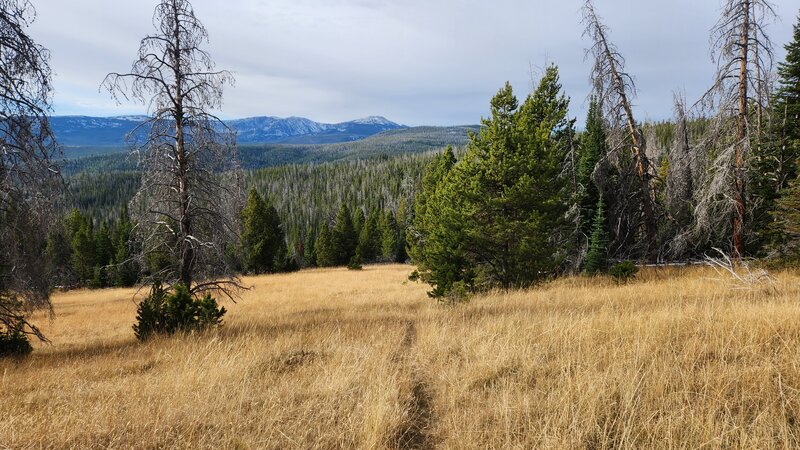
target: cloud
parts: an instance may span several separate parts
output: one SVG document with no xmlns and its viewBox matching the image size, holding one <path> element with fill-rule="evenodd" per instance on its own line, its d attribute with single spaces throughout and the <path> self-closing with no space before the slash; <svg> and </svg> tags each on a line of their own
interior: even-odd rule
<svg viewBox="0 0 800 450">
<path fill-rule="evenodd" d="M 219 67 L 234 71 L 238 82 L 225 92 L 224 118 L 260 115 L 303 116 L 332 123 L 377 113 L 410 125 L 476 123 L 488 113 L 489 98 L 509 79 L 520 97 L 528 92 L 533 74 L 550 62 L 559 64 L 565 89 L 572 98 L 572 114 L 581 117 L 585 114 L 589 65 L 585 60 L 579 1 L 475 0 L 270 0 L 194 0 L 195 11 L 210 32 L 210 50 Z M 152 11 L 156 1 L 112 2 L 105 0 L 35 0 L 39 18 L 30 33 L 52 52 L 56 91 L 54 101 L 56 114 L 127 114 L 143 111 L 141 105 L 116 105 L 97 88 L 107 72 L 127 70 L 135 55 L 139 40 L 152 30 Z M 719 7 L 714 1 L 676 0 L 665 2 L 621 0 L 597 0 L 597 5 L 638 84 L 637 116 L 660 120 L 671 116 L 673 91 L 685 91 L 690 100 L 700 95 L 709 84 L 714 70 L 708 55 L 708 32 L 715 22 Z M 788 42 L 797 10 L 789 0 L 776 1 L 782 20 L 770 30 L 781 60 L 783 43 Z"/>
</svg>

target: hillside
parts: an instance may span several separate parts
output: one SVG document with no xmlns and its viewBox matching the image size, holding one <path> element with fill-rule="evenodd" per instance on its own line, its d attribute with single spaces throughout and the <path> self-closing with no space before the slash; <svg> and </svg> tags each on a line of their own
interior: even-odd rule
<svg viewBox="0 0 800 450">
<path fill-rule="evenodd" d="M 55 322 L 40 312 L 34 319 L 54 342 L 40 346 L 24 364 L 0 360 L 0 443 L 10 448 L 432 448 L 796 448 L 800 443 L 795 422 L 800 406 L 797 364 L 800 345 L 800 276 L 781 272 L 775 285 L 741 287 L 709 269 L 644 271 L 632 284 L 618 286 L 603 278 L 567 278 L 530 291 L 488 294 L 458 307 L 440 307 L 425 296 L 426 287 L 405 281 L 411 266 L 367 266 L 363 272 L 330 269 L 244 279 L 251 287 L 236 304 L 228 303 L 224 327 L 215 331 L 136 344 L 131 329 L 135 314 L 134 290 L 77 291 L 55 295 Z"/>
<path fill-rule="evenodd" d="M 407 128 L 379 116 L 375 116 L 334 124 L 327 124 L 300 117 L 279 118 L 262 116 L 225 121 L 225 124 L 237 133 L 237 141 L 242 144 L 318 144 L 344 142 L 359 140 L 386 131 Z M 50 119 L 50 124 L 59 143 L 64 146 L 68 147 L 67 151 L 76 154 L 84 154 L 88 151 L 93 151 L 97 154 L 112 153 L 126 147 L 126 136 L 134 131 L 144 134 L 147 129 L 143 124 L 147 118 L 143 116 L 98 117 L 80 116 L 55 116 Z"/>
<path fill-rule="evenodd" d="M 246 144 L 238 146 L 242 168 L 251 169 L 291 164 L 313 163 L 386 157 L 391 157 L 403 154 L 415 154 L 443 148 L 448 145 L 461 146 L 466 145 L 468 132 L 478 130 L 478 126 L 464 126 L 462 127 L 417 127 L 386 131 L 362 140 L 341 143 L 312 145 L 262 144 Z M 106 149 L 103 155 L 87 156 L 87 152 L 95 151 L 97 147 L 65 148 L 65 173 L 69 175 L 84 172 L 107 172 L 136 170 L 136 161 L 128 155 L 124 148 Z"/>
</svg>

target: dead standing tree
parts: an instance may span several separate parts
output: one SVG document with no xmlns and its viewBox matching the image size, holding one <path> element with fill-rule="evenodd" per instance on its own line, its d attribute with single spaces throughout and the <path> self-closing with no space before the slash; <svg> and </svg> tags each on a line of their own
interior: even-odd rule
<svg viewBox="0 0 800 450">
<path fill-rule="evenodd" d="M 757 111 L 757 130 L 764 112 L 769 110 L 768 95 L 763 95 L 772 69 L 773 47 L 765 29 L 767 23 L 776 17 L 774 7 L 766 0 L 725 0 L 719 20 L 711 32 L 711 53 L 717 69 L 713 86 L 698 104 L 715 115 L 706 143 L 710 148 L 705 153 L 716 155 L 708 170 L 705 190 L 696 208 L 696 228 L 710 230 L 727 228 L 719 219 L 730 221 L 733 261 L 739 262 L 744 254 L 747 189 L 746 184 L 747 165 L 754 136 L 750 118 L 753 108 Z M 751 92 L 757 93 L 754 99 Z"/>
<path fill-rule="evenodd" d="M 584 33 L 592 42 L 592 47 L 587 51 L 593 58 L 592 80 L 596 97 L 602 106 L 609 125 L 610 151 L 614 152 L 624 145 L 630 144 L 639 182 L 641 210 L 647 243 L 646 255 L 649 260 L 656 260 L 657 244 L 657 225 L 652 194 L 650 187 L 651 167 L 645 151 L 645 141 L 634 117 L 630 99 L 635 93 L 635 86 L 631 76 L 625 72 L 625 60 L 608 38 L 608 29 L 600 20 L 591 0 L 587 0 L 583 8 L 583 22 L 586 27 Z M 619 136 L 620 130 L 625 130 L 624 136 Z"/>
<path fill-rule="evenodd" d="M 58 215 L 55 203 L 60 197 L 61 178 L 54 163 L 58 150 L 49 127 L 47 115 L 50 110 L 52 87 L 48 51 L 35 43 L 25 30 L 35 20 L 35 10 L 27 0 L 0 0 L 0 333 L 21 333 L 34 335 L 43 340 L 43 334 L 26 320 L 27 314 L 36 309 L 49 308 L 50 286 L 42 250 L 49 230 L 57 221 Z"/>
<path fill-rule="evenodd" d="M 142 247 L 142 264 L 151 266 L 153 281 L 184 284 L 195 295 L 213 288 L 230 296 L 230 288 L 238 286 L 238 281 L 226 263 L 225 246 L 237 242 L 239 232 L 237 208 L 241 204 L 235 136 L 225 124 L 210 112 L 221 107 L 224 85 L 233 83 L 232 73 L 217 70 L 209 54 L 200 47 L 208 42 L 208 35 L 188 0 L 162 0 L 156 7 L 153 20 L 157 33 L 146 37 L 141 42 L 138 56 L 129 73 L 110 73 L 102 84 L 117 100 L 131 98 L 148 105 L 150 119 L 129 137 L 135 153 L 139 155 L 143 173 L 142 186 L 132 202 L 131 211 L 136 223 L 136 233 Z"/>
</svg>

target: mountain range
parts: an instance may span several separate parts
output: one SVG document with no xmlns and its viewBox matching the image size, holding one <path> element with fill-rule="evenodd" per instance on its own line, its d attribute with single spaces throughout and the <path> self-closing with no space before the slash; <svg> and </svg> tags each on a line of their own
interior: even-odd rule
<svg viewBox="0 0 800 450">
<path fill-rule="evenodd" d="M 241 144 L 323 144 L 349 142 L 360 140 L 382 132 L 408 128 L 379 116 L 373 116 L 351 121 L 334 124 L 321 123 L 306 118 L 298 117 L 283 118 L 263 116 L 225 121 L 227 125 L 237 133 L 237 142 Z M 55 116 L 50 119 L 51 126 L 59 143 L 68 147 L 101 147 L 105 146 L 116 147 L 125 146 L 126 135 L 144 123 L 147 118 L 142 116 L 97 117 L 82 116 Z"/>
</svg>

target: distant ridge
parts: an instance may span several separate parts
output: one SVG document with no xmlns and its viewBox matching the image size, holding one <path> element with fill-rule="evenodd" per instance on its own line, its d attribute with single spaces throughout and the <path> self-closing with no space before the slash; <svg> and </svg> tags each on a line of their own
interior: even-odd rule
<svg viewBox="0 0 800 450">
<path fill-rule="evenodd" d="M 348 142 L 359 140 L 387 131 L 408 128 L 380 116 L 373 116 L 335 124 L 327 124 L 300 117 L 283 118 L 263 116 L 226 121 L 227 125 L 237 132 L 237 142 L 243 144 L 322 144 Z M 50 119 L 51 126 L 59 143 L 66 146 L 124 146 L 126 135 L 147 119 L 145 116 L 134 116 L 112 117 L 70 116 L 55 116 Z"/>
</svg>

